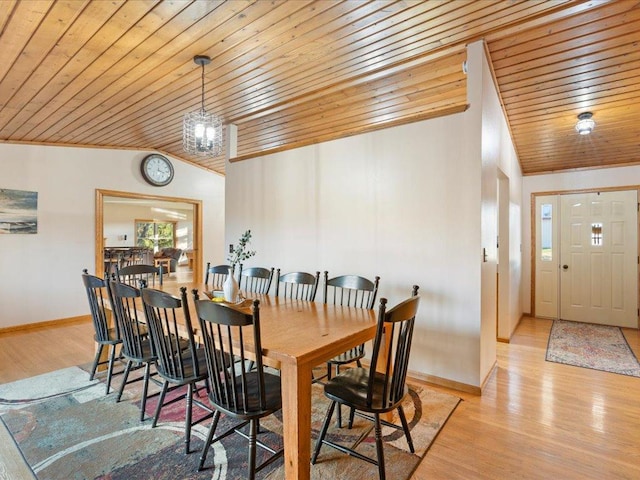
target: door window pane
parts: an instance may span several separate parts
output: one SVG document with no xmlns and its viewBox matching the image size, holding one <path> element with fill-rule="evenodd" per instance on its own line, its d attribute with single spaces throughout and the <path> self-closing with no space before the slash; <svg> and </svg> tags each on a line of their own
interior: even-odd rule
<svg viewBox="0 0 640 480">
<path fill-rule="evenodd" d="M 592 223 L 591 226 L 591 242 L 592 246 L 602 246 L 602 227 L 603 227 L 602 223 Z"/>
<path fill-rule="evenodd" d="M 553 256 L 552 255 L 552 217 L 553 211 L 552 204 L 541 204 L 541 248 L 540 257 L 542 261 L 552 261 Z"/>
</svg>

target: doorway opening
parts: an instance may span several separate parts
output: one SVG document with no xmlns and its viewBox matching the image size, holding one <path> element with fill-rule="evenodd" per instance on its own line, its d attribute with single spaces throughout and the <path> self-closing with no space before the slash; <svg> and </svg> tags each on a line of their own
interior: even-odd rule
<svg viewBox="0 0 640 480">
<path fill-rule="evenodd" d="M 202 201 L 191 199 L 96 189 L 95 213 L 95 272 L 102 272 L 105 268 L 105 248 L 114 249 L 131 247 L 136 248 L 144 247 L 152 254 L 157 252 L 160 248 L 169 246 L 182 249 L 189 269 L 190 280 L 197 283 L 202 282 Z M 168 228 L 157 228 L 157 225 L 168 225 L 172 225 L 171 232 L 167 234 Z M 110 211 L 116 211 L 121 213 L 118 219 L 114 220 Z M 142 221 L 139 212 L 145 212 Z M 105 226 L 105 217 L 109 223 Z"/>
</svg>

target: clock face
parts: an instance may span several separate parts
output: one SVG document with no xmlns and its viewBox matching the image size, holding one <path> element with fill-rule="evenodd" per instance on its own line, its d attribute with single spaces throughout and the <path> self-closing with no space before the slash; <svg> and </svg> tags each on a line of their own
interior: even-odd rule
<svg viewBox="0 0 640 480">
<path fill-rule="evenodd" d="M 167 158 L 159 154 L 150 154 L 143 159 L 141 166 L 141 172 L 144 179 L 153 186 L 162 186 L 167 185 L 172 181 L 174 174 L 173 166 Z"/>
</svg>

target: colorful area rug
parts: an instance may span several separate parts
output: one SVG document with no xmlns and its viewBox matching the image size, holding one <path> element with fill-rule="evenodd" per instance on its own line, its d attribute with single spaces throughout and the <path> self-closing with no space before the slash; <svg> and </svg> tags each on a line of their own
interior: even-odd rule
<svg viewBox="0 0 640 480">
<path fill-rule="evenodd" d="M 190 455 L 184 453 L 184 402 L 177 402 L 162 413 L 158 426 L 152 430 L 150 419 L 139 422 L 139 390 L 128 385 L 123 401 L 115 403 L 115 393 L 105 396 L 105 385 L 99 381 L 89 382 L 87 372 L 77 366 L 0 386 L 0 430 L 6 428 L 20 448 L 13 456 L 19 459 L 21 453 L 40 480 L 97 479 L 106 480 L 245 479 L 248 441 L 235 434 L 213 445 L 208 454 L 206 471 L 197 472 L 197 465 L 210 420 L 193 428 Z M 408 479 L 459 402 L 459 398 L 422 387 L 412 387 L 404 406 L 416 450 L 415 455 L 409 452 L 403 434 L 392 429 L 384 430 L 387 477 L 396 480 Z M 332 479 L 347 478 L 355 480 L 377 478 L 377 467 L 324 446 L 317 463 L 311 467 L 312 479 Z M 261 441 L 275 447 L 281 447 L 281 414 L 261 420 Z M 321 385 L 313 385 L 312 435 L 316 438 L 328 406 Z M 332 426 L 329 434 L 341 441 L 354 441 L 370 423 L 357 417 L 353 430 Z M 283 479 L 283 463 L 281 459 L 260 472 L 259 478 Z M 375 445 L 372 439 L 359 447 L 364 454 L 375 456 Z M 4 450 L 0 460 L 0 473 L 9 460 Z M 151 401 L 147 408 L 148 417 L 152 414 L 156 401 Z M 220 431 L 231 422 L 223 418 L 219 427 Z"/>
<path fill-rule="evenodd" d="M 546 356 L 547 361 L 621 374 L 631 376 L 640 377 L 640 365 L 619 327 L 608 326 L 561 320 L 554 320 L 550 334 Z"/>
</svg>

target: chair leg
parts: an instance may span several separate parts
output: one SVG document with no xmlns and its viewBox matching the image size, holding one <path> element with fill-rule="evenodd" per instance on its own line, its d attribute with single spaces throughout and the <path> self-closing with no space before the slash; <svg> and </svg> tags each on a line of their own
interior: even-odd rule
<svg viewBox="0 0 640 480">
<path fill-rule="evenodd" d="M 192 410 L 193 396 L 194 384 L 192 383 L 188 385 L 186 402 L 185 421 L 185 453 L 188 454 L 190 453 L 190 439 L 192 416 Z"/>
<path fill-rule="evenodd" d="M 123 373 L 123 377 L 121 385 L 119 389 L 118 394 L 116 400 L 117 403 L 121 401 L 121 397 L 123 393 L 125 386 L 127 382 L 131 367 L 133 363 L 130 359 L 127 363 L 127 364 Z"/>
<path fill-rule="evenodd" d="M 157 424 L 159 417 L 164 401 L 164 399 L 168 389 L 168 383 L 169 382 L 165 381 L 162 388 L 158 401 L 152 424 L 152 428 L 154 428 Z"/>
<path fill-rule="evenodd" d="M 248 480 L 255 480 L 256 466 L 256 447 L 257 425 L 257 419 L 252 419 L 250 422 L 249 445 L 248 462 Z"/>
<path fill-rule="evenodd" d="M 375 438 L 377 455 L 379 475 L 379 480 L 385 480 L 385 471 L 384 454 L 382 436 L 382 431 L 380 419 L 380 416 L 377 412 L 375 415 Z"/>
<path fill-rule="evenodd" d="M 337 426 L 338 428 L 342 428 L 341 404 L 339 403 L 338 402 L 337 411 Z M 335 373 L 337 377 L 339 375 L 339 371 L 340 365 L 336 364 L 335 369 Z"/>
<path fill-rule="evenodd" d="M 144 421 L 148 391 L 148 387 L 150 376 L 150 368 L 151 366 L 149 362 L 146 362 L 143 383 L 143 389 L 141 401 L 141 412 L 140 421 Z"/>
<path fill-rule="evenodd" d="M 201 471 L 203 468 L 210 445 L 211 445 L 214 434 L 217 427 L 217 424 L 220 417 L 220 412 L 216 409 L 210 428 L 201 454 L 200 461 L 198 468 L 198 471 Z"/>
<path fill-rule="evenodd" d="M 399 416 L 402 423 L 403 428 L 407 441 L 409 448 L 411 453 L 415 453 L 414 447 L 410 433 L 410 432 L 404 411 L 401 405 L 398 408 L 398 410 Z"/>
<path fill-rule="evenodd" d="M 97 368 L 100 358 L 101 357 L 104 345 L 99 343 L 98 347 L 94 360 L 89 380 L 91 381 L 94 379 Z"/>
<path fill-rule="evenodd" d="M 337 402 L 333 401 L 332 402 L 327 411 L 320 434 L 318 437 L 313 455 L 311 459 L 311 463 L 315 464 L 321 448 L 323 440 L 326 435 L 331 418 Z"/>
<path fill-rule="evenodd" d="M 109 393 L 110 387 L 113 371 L 114 362 L 115 362 L 116 344 L 112 345 L 111 344 L 110 353 L 107 374 L 106 394 L 108 395 Z"/>
<path fill-rule="evenodd" d="M 351 407 L 350 409 L 349 420 L 348 428 L 351 429 L 352 429 L 353 424 L 355 415 L 355 408 Z"/>
</svg>

